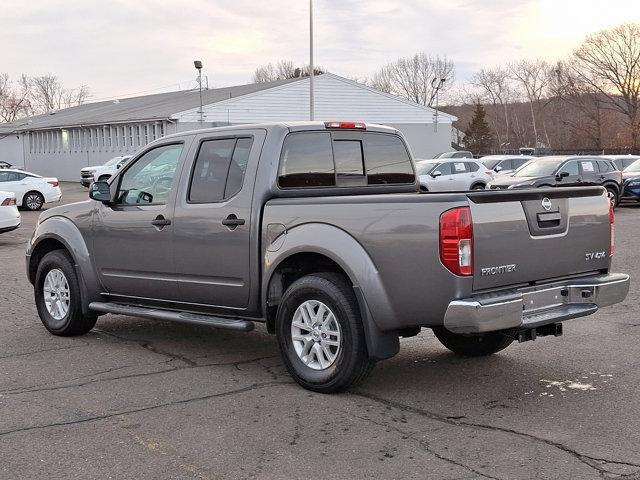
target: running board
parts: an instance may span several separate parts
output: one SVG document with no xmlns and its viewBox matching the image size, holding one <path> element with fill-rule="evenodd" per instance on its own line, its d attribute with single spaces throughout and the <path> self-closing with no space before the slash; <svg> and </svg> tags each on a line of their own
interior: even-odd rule
<svg viewBox="0 0 640 480">
<path fill-rule="evenodd" d="M 217 328 L 248 332 L 254 329 L 255 325 L 253 321 L 211 316 L 207 315 L 190 313 L 151 308 L 140 307 L 108 302 L 92 302 L 89 306 L 90 310 L 101 313 L 108 313 L 154 319 L 158 320 L 171 321 L 200 325 L 209 326 Z"/>
</svg>

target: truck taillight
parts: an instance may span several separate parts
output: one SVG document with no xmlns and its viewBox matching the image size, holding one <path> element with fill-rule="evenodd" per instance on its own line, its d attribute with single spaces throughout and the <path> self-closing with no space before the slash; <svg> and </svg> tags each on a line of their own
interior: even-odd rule
<svg viewBox="0 0 640 480">
<path fill-rule="evenodd" d="M 16 205 L 16 201 L 15 198 L 6 198 L 2 201 L 1 206 L 9 206 Z"/>
<path fill-rule="evenodd" d="M 362 122 L 345 122 L 329 121 L 324 123 L 325 124 L 325 128 L 330 129 L 357 129 L 366 130 L 366 124 Z"/>
<path fill-rule="evenodd" d="M 614 208 L 612 203 L 610 203 L 609 209 L 610 231 L 610 251 L 609 249 L 610 256 L 613 256 L 615 252 L 615 221 Z"/>
<path fill-rule="evenodd" d="M 469 276 L 473 275 L 473 227 L 471 213 L 469 207 L 461 207 L 444 212 L 440 217 L 439 243 L 440 247 L 440 258 L 443 265 L 454 274 L 462 276 Z"/>
</svg>

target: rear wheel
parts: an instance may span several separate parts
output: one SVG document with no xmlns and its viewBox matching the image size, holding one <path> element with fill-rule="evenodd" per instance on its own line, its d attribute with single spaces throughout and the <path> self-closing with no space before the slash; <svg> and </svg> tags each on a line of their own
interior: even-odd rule
<svg viewBox="0 0 640 480">
<path fill-rule="evenodd" d="M 473 357 L 490 355 L 498 352 L 508 347 L 514 340 L 515 336 L 515 332 L 511 330 L 507 330 L 477 334 L 457 334 L 450 331 L 443 327 L 434 327 L 433 331 L 436 337 L 446 348 L 459 355 Z"/>
<path fill-rule="evenodd" d="M 65 336 L 83 335 L 88 332 L 94 327 L 98 316 L 84 316 L 82 310 L 79 283 L 73 262 L 69 255 L 63 250 L 55 250 L 45 255 L 40 262 L 37 270 L 34 289 L 36 306 L 41 320 L 46 329 L 54 335 Z"/>
<path fill-rule="evenodd" d="M 471 190 L 485 190 L 485 188 L 486 188 L 484 184 L 476 184 L 471 187 Z"/>
<path fill-rule="evenodd" d="M 318 273 L 300 278 L 287 289 L 278 308 L 276 333 L 281 354 L 287 369 L 296 382 L 306 389 L 323 393 L 330 393 L 343 390 L 365 379 L 376 363 L 368 358 L 364 332 L 354 292 L 343 276 L 335 273 Z"/>
<path fill-rule="evenodd" d="M 22 207 L 28 210 L 32 211 L 36 211 L 41 209 L 44 204 L 44 198 L 42 194 L 36 191 L 30 191 L 25 194 L 23 198 Z"/>
</svg>

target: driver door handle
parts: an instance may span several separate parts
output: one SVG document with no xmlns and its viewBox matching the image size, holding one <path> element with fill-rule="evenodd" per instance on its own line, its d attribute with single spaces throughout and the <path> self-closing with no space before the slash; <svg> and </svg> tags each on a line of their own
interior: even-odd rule
<svg viewBox="0 0 640 480">
<path fill-rule="evenodd" d="M 223 220 L 222 219 L 222 224 L 232 229 L 245 224 L 245 219 L 237 218 L 237 216 L 231 213 L 228 217 Z"/>
<path fill-rule="evenodd" d="M 167 219 L 165 219 L 163 215 L 159 215 L 150 223 L 154 226 L 162 228 L 162 227 L 166 226 L 171 225 L 171 220 Z"/>
</svg>

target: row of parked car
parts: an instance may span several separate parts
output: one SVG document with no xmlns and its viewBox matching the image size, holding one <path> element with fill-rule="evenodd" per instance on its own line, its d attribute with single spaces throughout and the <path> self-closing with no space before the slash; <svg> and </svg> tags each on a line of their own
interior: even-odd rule
<svg viewBox="0 0 640 480">
<path fill-rule="evenodd" d="M 40 209 L 47 203 L 58 202 L 62 196 L 58 178 L 43 177 L 17 168 L 5 161 L 0 161 L 0 234 L 17 229 L 21 223 L 21 216 L 18 208 L 35 211 Z"/>
<path fill-rule="evenodd" d="M 537 188 L 541 187 L 599 185 L 606 188 L 613 205 L 617 206 L 621 200 L 633 200 L 640 201 L 640 156 L 628 155 L 576 156 L 557 156 L 537 157 L 522 155 L 493 155 L 475 159 L 467 152 L 454 152 L 450 155 L 432 159 L 416 161 L 422 191 L 429 192 L 456 191 L 483 189 L 508 189 Z"/>
</svg>

